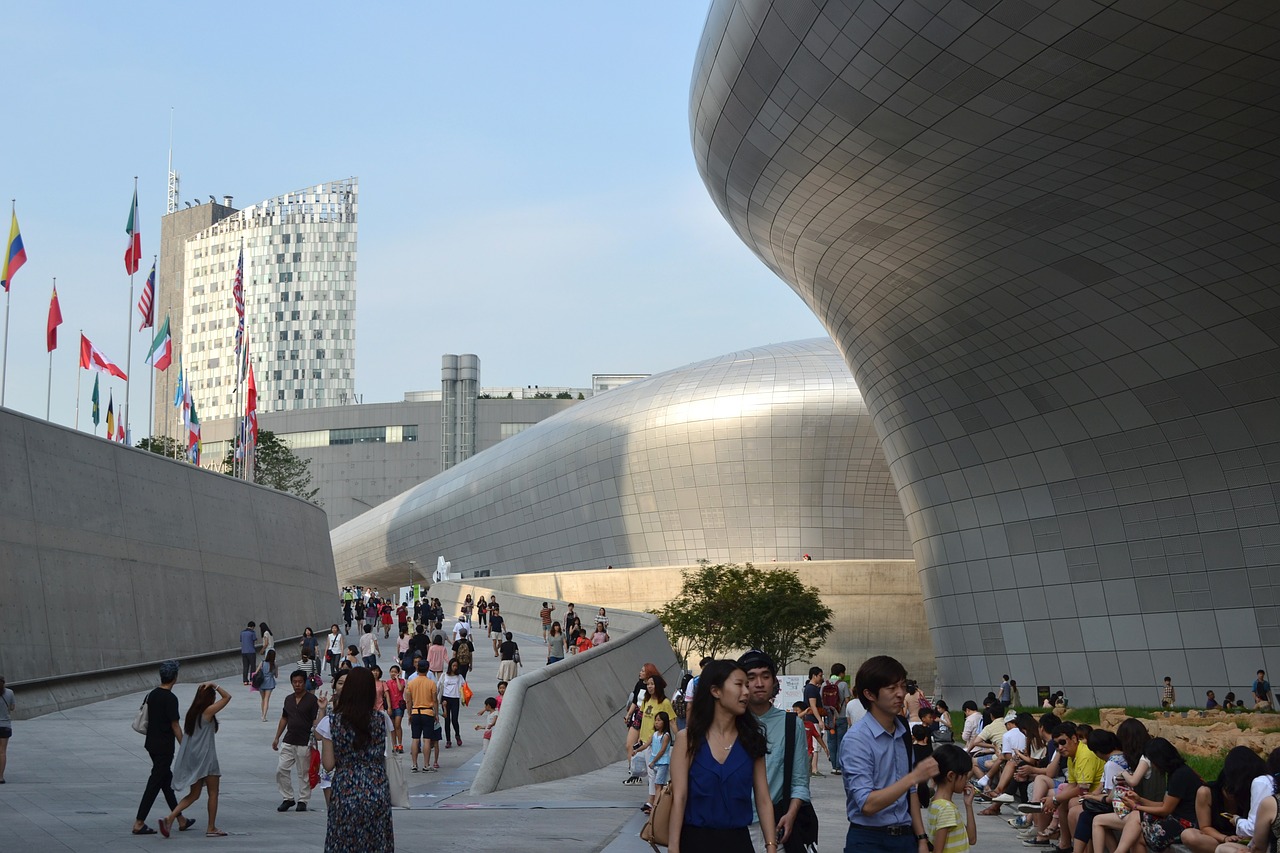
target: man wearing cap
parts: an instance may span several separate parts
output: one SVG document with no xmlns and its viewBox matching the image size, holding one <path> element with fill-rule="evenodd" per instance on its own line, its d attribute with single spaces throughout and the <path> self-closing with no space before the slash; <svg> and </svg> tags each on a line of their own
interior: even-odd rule
<svg viewBox="0 0 1280 853">
<path fill-rule="evenodd" d="M 790 792 L 783 792 L 785 765 L 785 735 L 788 713 L 772 704 L 780 688 L 776 675 L 776 664 L 769 655 L 754 649 L 739 658 L 738 663 L 747 672 L 748 694 L 748 709 L 756 717 L 765 733 L 768 745 L 765 762 L 771 801 L 775 804 L 775 816 L 778 848 L 784 847 L 789 838 L 803 801 L 810 801 L 808 758 L 803 725 L 796 721 L 795 728 Z M 775 839 L 764 839 L 758 815 L 750 828 L 755 849 L 765 849 L 766 843 Z M 786 812 L 778 813 L 777 805 L 780 801 L 787 802 Z"/>
<path fill-rule="evenodd" d="M 992 805 L 980 813 L 988 816 L 999 814 L 1002 804 L 1010 804 L 1014 802 L 1014 796 L 1005 792 L 1005 787 L 1012 779 L 1012 761 L 1016 751 L 1025 751 L 1027 747 L 1025 735 L 1017 728 L 1017 711 L 1009 710 L 1002 719 L 1005 730 L 996 753 L 985 769 L 984 780 L 999 780 L 992 792 Z M 978 787 L 983 787 L 984 783 L 980 781 Z M 1006 765 L 1010 766 L 1006 773 Z"/>
<path fill-rule="evenodd" d="M 147 711 L 147 729 L 144 744 L 153 764 L 136 816 L 132 834 L 143 835 L 157 833 L 147 823 L 148 816 L 158 794 L 162 792 L 170 810 L 176 809 L 178 801 L 172 787 L 172 766 L 177 744 L 183 739 L 183 730 L 180 723 L 179 704 L 172 691 L 178 675 L 179 661 L 171 659 L 163 662 L 159 668 L 160 685 L 152 690 L 144 701 Z M 178 814 L 177 825 L 180 831 L 188 830 L 196 821 Z"/>
</svg>

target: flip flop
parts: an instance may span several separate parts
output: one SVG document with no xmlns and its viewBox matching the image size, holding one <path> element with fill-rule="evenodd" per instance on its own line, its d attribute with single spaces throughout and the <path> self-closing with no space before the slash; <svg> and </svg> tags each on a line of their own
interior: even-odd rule
<svg viewBox="0 0 1280 853">
<path fill-rule="evenodd" d="M 192 828 L 196 823 L 195 819 L 185 819 L 185 823 L 180 823 L 178 828 L 180 832 L 185 832 Z"/>
<path fill-rule="evenodd" d="M 217 831 L 215 832 L 206 832 L 206 837 L 224 837 L 228 836 L 228 833 L 224 831 Z"/>
<path fill-rule="evenodd" d="M 170 822 L 166 819 L 163 818 L 158 821 L 158 828 L 163 837 L 168 838 L 170 837 Z"/>
<path fill-rule="evenodd" d="M 139 829 L 133 829 L 131 834 L 138 835 L 142 835 L 157 834 L 155 830 L 145 824 Z"/>
</svg>

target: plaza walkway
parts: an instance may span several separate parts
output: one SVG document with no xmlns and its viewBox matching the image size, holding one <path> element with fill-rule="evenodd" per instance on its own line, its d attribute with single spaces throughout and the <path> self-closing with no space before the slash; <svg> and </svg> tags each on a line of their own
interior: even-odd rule
<svg viewBox="0 0 1280 853">
<path fill-rule="evenodd" d="M 10 745 L 6 785 L 0 787 L 0 851 L 40 851 L 228 850 L 264 853 L 322 849 L 326 817 L 321 792 L 314 791 L 308 813 L 276 813 L 280 800 L 275 783 L 277 756 L 270 745 L 287 688 L 273 692 L 268 724 L 260 721 L 259 696 L 237 682 L 238 672 L 220 681 L 235 697 L 219 718 L 218 753 L 223 773 L 217 825 L 230 835 L 221 839 L 204 838 L 205 799 L 186 813 L 198 821 L 192 832 L 162 836 L 131 836 L 132 821 L 151 766 L 140 738 L 129 725 L 145 694 L 136 694 L 16 723 Z M 393 810 L 397 849 L 441 851 L 501 850 L 559 853 L 570 850 L 615 853 L 648 853 L 650 847 L 636 837 L 644 819 L 638 808 L 646 797 L 643 786 L 623 786 L 624 762 L 580 777 L 479 796 L 468 794 L 470 783 L 480 764 L 480 739 L 471 727 L 484 697 L 495 694 L 497 663 L 487 646 L 477 648 L 476 667 L 469 680 L 476 697 L 464 711 L 463 748 L 441 749 L 440 773 L 408 775 L 411 810 Z M 840 777 L 813 778 L 814 803 L 822 823 L 821 850 L 834 852 L 843 848 L 844 800 Z M 1000 853 L 1023 851 L 1002 819 L 979 817 L 980 847 Z M 540 638 L 517 634 L 527 669 L 541 666 Z M 196 687 L 180 680 L 175 692 L 184 715 Z M 166 812 L 162 796 L 151 814 L 150 826 Z"/>
</svg>

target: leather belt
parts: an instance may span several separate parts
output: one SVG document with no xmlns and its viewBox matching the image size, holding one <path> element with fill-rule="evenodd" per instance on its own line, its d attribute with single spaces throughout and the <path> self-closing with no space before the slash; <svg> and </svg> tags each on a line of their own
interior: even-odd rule
<svg viewBox="0 0 1280 853">
<path fill-rule="evenodd" d="M 886 826 L 871 826 L 850 822 L 851 826 L 857 829 L 870 831 L 885 834 L 892 836 L 901 836 L 910 835 L 914 836 L 915 832 L 911 825 Z"/>
</svg>

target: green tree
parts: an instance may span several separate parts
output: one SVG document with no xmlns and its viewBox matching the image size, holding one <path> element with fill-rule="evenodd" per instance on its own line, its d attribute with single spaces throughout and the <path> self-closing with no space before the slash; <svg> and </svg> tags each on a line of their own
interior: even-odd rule
<svg viewBox="0 0 1280 853">
<path fill-rule="evenodd" d="M 730 649 L 758 648 L 773 657 L 783 673 L 791 663 L 810 659 L 833 629 L 831 622 L 832 610 L 823 604 L 817 588 L 803 585 L 795 572 L 784 569 L 761 570 L 752 565 L 723 564 L 711 565 L 708 560 L 701 560 L 698 568 L 684 570 L 681 592 L 662 608 L 652 611 L 662 622 L 678 653 L 686 661 L 695 650 L 702 656 L 720 657 Z"/>
<path fill-rule="evenodd" d="M 142 438 L 135 447 L 170 458 L 179 458 L 185 453 L 185 447 L 180 446 L 178 440 L 168 436 L 153 436 L 146 438 Z"/>
<path fill-rule="evenodd" d="M 258 442 L 254 450 L 254 459 L 252 467 L 253 482 L 295 495 L 319 505 L 315 498 L 319 491 L 318 487 L 312 489 L 312 476 L 310 470 L 310 460 L 300 458 L 278 437 L 271 431 L 260 428 Z M 229 448 L 223 462 L 223 471 L 230 474 L 235 470 L 234 448 Z"/>
</svg>

